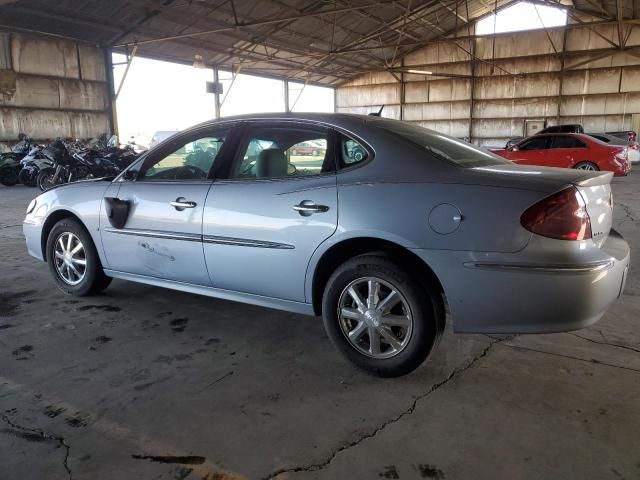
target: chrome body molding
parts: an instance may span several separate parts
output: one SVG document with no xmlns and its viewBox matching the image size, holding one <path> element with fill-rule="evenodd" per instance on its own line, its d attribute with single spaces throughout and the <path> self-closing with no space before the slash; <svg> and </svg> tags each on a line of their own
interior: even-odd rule
<svg viewBox="0 0 640 480">
<path fill-rule="evenodd" d="M 106 227 L 102 231 L 117 234 L 166 239 L 188 241 L 194 241 L 217 244 L 251 247 L 277 249 L 295 249 L 294 245 L 265 241 L 237 238 L 194 234 L 165 231 L 151 230 L 131 229 L 127 228 L 119 229 L 110 227 Z"/>
<path fill-rule="evenodd" d="M 118 229 L 110 227 L 106 227 L 102 230 L 105 232 L 127 235 L 147 237 L 156 238 L 177 240 L 190 241 L 202 241 L 202 236 L 198 234 L 192 234 L 166 231 L 150 230 L 130 229 L 128 228 Z"/>
<path fill-rule="evenodd" d="M 272 242 L 256 240 L 237 238 L 223 237 L 219 236 L 203 235 L 203 243 L 208 243 L 240 246 L 261 248 L 280 249 L 295 249 L 294 245 Z"/>
<path fill-rule="evenodd" d="M 470 262 L 463 263 L 466 268 L 475 268 L 495 270 L 515 270 L 524 272 L 528 271 L 532 272 L 559 273 L 565 273 L 574 274 L 599 272 L 611 268 L 614 264 L 614 260 L 609 260 L 586 265 L 546 265 L 524 264 L 511 264 L 507 263 L 501 264 L 496 263 Z"/>
</svg>

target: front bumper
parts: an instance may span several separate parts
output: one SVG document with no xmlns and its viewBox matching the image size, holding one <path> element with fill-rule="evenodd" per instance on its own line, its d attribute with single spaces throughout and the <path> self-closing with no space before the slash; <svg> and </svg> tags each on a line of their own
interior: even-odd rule
<svg viewBox="0 0 640 480">
<path fill-rule="evenodd" d="M 41 241 L 43 224 L 38 222 L 25 220 L 23 223 L 23 233 L 26 240 L 27 250 L 30 255 L 40 260 L 44 261 L 43 252 Z"/>
<path fill-rule="evenodd" d="M 522 264 L 516 263 L 517 254 L 511 255 L 512 260 L 508 262 L 487 262 L 473 254 L 461 252 L 438 253 L 434 256 L 432 251 L 413 250 L 431 266 L 442 283 L 452 317 L 454 331 L 469 333 L 547 333 L 574 330 L 586 327 L 598 321 L 613 302 L 622 294 L 630 259 L 628 244 L 616 230 L 611 230 L 609 237 L 598 251 L 599 259 L 585 264 L 573 264 L 555 265 L 526 263 Z"/>
</svg>

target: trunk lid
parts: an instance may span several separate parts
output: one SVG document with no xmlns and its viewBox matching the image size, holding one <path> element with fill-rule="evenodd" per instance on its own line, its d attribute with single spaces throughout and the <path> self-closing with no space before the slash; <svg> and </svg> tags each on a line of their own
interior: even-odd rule
<svg viewBox="0 0 640 480">
<path fill-rule="evenodd" d="M 475 184 L 537 191 L 547 194 L 553 194 L 571 185 L 579 191 L 584 201 L 591 223 L 593 240 L 600 248 L 608 236 L 612 225 L 613 215 L 613 209 L 610 183 L 613 177 L 613 172 L 592 171 L 536 166 L 526 166 L 514 164 L 500 164 L 495 166 L 470 168 L 465 171 L 467 179 Z"/>
</svg>

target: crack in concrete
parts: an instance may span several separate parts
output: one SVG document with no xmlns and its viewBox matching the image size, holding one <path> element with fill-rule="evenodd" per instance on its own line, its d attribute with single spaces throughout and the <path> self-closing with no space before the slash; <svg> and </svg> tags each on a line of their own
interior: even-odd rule
<svg viewBox="0 0 640 480">
<path fill-rule="evenodd" d="M 271 480 L 283 474 L 290 473 L 319 471 L 329 466 L 340 453 L 356 446 L 366 440 L 374 437 L 388 426 L 397 422 L 406 416 L 411 415 L 417 407 L 418 402 L 424 399 L 449 382 L 475 365 L 475 363 L 486 356 L 495 344 L 514 337 L 509 337 L 494 340 L 487 345 L 481 352 L 465 365 L 450 372 L 448 376 L 439 382 L 432 384 L 429 390 L 415 397 L 411 405 L 405 410 L 391 419 L 384 422 L 373 430 L 348 443 L 343 445 L 334 451 L 322 462 L 303 466 L 284 468 L 279 469 L 262 478 L 262 480 Z"/>
<path fill-rule="evenodd" d="M 12 428 L 19 431 L 37 435 L 42 438 L 45 439 L 57 441 L 65 450 L 65 455 L 63 461 L 63 465 L 69 477 L 69 480 L 73 480 L 73 475 L 68 463 L 71 447 L 67 444 L 64 438 L 56 435 L 49 434 L 40 429 L 26 427 L 19 425 L 14 422 L 7 416 L 3 414 L 0 414 L 0 418 Z"/>
<path fill-rule="evenodd" d="M 567 332 L 567 334 L 586 341 L 597 344 L 610 346 L 623 349 L 629 350 L 640 354 L 640 349 L 625 345 L 618 344 L 614 343 L 610 343 L 605 341 L 599 341 L 570 332 Z"/>
<path fill-rule="evenodd" d="M 621 224 L 627 221 L 634 221 L 636 220 L 632 213 L 631 207 L 625 204 L 618 201 L 614 202 L 615 205 L 619 205 L 624 211 L 625 215 L 627 218 L 621 222 L 620 221 Z"/>
<path fill-rule="evenodd" d="M 582 358 L 569 355 L 546 351 L 507 343 L 503 343 L 502 345 L 510 348 L 534 352 L 569 359 L 575 360 L 583 362 L 607 366 L 611 367 L 630 371 L 640 373 L 640 369 L 637 369 L 629 367 L 607 363 L 593 358 L 589 359 Z"/>
</svg>

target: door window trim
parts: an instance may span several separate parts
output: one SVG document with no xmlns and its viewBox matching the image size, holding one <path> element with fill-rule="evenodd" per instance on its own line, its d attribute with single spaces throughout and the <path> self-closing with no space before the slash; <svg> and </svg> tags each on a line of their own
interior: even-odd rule
<svg viewBox="0 0 640 480">
<path fill-rule="evenodd" d="M 335 175 L 337 167 L 336 148 L 337 137 L 334 128 L 330 125 L 295 119 L 290 121 L 280 119 L 267 123 L 262 120 L 248 120 L 244 122 L 241 129 L 238 133 L 237 141 L 235 147 L 235 155 L 226 159 L 228 163 L 224 170 L 224 174 L 215 179 L 227 182 L 269 182 L 278 181 L 301 180 Z M 253 178 L 249 177 L 235 178 L 232 177 L 233 171 L 238 162 L 241 162 L 248 147 L 252 132 L 257 128 L 271 128 L 288 127 L 286 126 L 314 129 L 320 128 L 327 131 L 327 148 L 326 152 L 334 158 L 329 160 L 325 155 L 324 165 L 328 163 L 331 169 L 317 174 L 295 176 L 297 175 L 262 178 Z"/>
<path fill-rule="evenodd" d="M 226 163 L 226 157 L 233 154 L 233 147 L 242 122 L 233 121 L 196 127 L 170 137 L 167 142 L 163 142 L 146 153 L 118 176 L 116 181 L 125 182 L 140 182 L 146 184 L 204 183 L 210 183 L 216 179 L 215 174 L 221 169 L 221 165 Z M 187 143 L 206 137 L 226 128 L 229 132 L 209 171 L 206 178 L 202 179 L 169 180 L 163 179 L 142 181 L 140 176 L 144 166 L 153 164 L 163 159 Z M 135 172 L 135 178 L 126 180 L 125 173 L 129 171 Z"/>
</svg>

